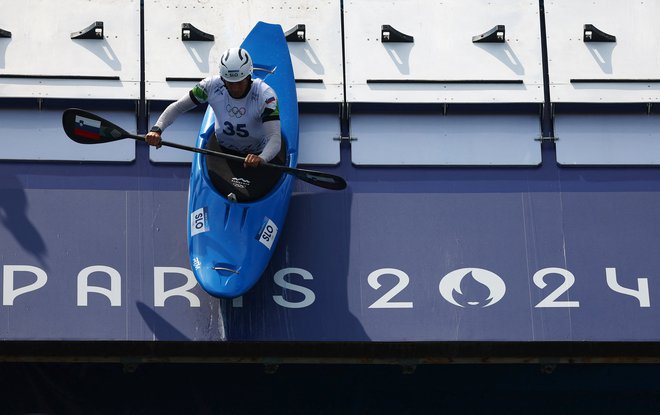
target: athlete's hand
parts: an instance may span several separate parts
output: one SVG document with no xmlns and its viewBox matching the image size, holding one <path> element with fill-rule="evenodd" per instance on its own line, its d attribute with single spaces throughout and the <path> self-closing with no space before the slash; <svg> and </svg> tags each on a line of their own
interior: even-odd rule
<svg viewBox="0 0 660 415">
<path fill-rule="evenodd" d="M 260 165 L 258 164 L 265 163 L 263 159 L 257 155 L 253 154 L 248 154 L 245 159 L 244 166 L 245 167 L 256 167 Z"/>
<path fill-rule="evenodd" d="M 157 148 L 160 148 L 162 144 L 161 143 L 162 139 L 161 138 L 161 134 L 157 132 L 150 132 L 145 136 L 145 140 L 149 145 L 154 146 Z"/>
</svg>

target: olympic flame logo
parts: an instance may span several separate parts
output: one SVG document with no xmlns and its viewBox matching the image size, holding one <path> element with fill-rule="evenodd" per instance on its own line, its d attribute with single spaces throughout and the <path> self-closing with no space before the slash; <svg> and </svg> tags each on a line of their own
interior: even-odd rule
<svg viewBox="0 0 660 415">
<path fill-rule="evenodd" d="M 462 268 L 451 272 L 444 277 L 440 282 L 439 287 L 440 294 L 450 303 L 460 307 L 465 307 L 464 303 L 470 306 L 476 306 L 487 307 L 496 303 L 502 299 L 506 291 L 506 287 L 504 281 L 496 274 L 488 270 L 477 268 Z M 467 299 L 467 295 L 462 292 L 467 291 L 480 291 L 485 293 L 478 300 L 474 298 Z"/>
</svg>

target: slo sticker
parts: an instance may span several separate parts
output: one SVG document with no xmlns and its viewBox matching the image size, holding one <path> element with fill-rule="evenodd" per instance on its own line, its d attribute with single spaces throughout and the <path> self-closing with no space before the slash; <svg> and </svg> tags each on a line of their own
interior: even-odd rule
<svg viewBox="0 0 660 415">
<path fill-rule="evenodd" d="M 191 228 L 191 236 L 198 235 L 196 234 L 207 232 L 210 230 L 208 223 L 208 211 L 207 207 L 203 207 L 191 213 Z"/>
<path fill-rule="evenodd" d="M 273 221 L 266 217 L 265 216 L 264 224 L 261 229 L 257 237 L 259 241 L 264 245 L 270 250 L 278 232 L 278 228 Z"/>
</svg>

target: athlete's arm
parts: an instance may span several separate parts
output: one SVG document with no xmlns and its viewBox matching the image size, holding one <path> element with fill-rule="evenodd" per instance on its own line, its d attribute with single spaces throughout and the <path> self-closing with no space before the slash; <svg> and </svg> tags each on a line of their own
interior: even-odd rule
<svg viewBox="0 0 660 415">
<path fill-rule="evenodd" d="M 187 94 L 178 100 L 169 105 L 161 115 L 154 125 L 163 131 L 170 125 L 182 114 L 195 108 L 199 102 L 195 102 L 190 94 Z"/>
<path fill-rule="evenodd" d="M 266 162 L 270 161 L 279 153 L 281 146 L 281 124 L 279 120 L 272 120 L 263 123 L 265 135 L 266 143 L 262 151 L 258 156 Z"/>
<path fill-rule="evenodd" d="M 172 124 L 177 117 L 186 112 L 196 107 L 199 104 L 193 100 L 192 94 L 188 94 L 169 105 L 161 115 L 149 133 L 144 137 L 147 143 L 158 148 L 161 146 L 161 134 L 168 126 Z"/>
</svg>

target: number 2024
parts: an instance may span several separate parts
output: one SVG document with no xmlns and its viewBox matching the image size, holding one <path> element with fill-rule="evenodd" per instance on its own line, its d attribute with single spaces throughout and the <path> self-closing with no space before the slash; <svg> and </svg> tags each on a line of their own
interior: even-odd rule
<svg viewBox="0 0 660 415">
<path fill-rule="evenodd" d="M 564 282 L 534 306 L 538 308 L 557 308 L 580 307 L 580 302 L 575 300 L 567 301 L 558 299 L 571 288 L 575 282 L 575 276 L 567 269 L 551 267 L 538 270 L 531 279 L 538 288 L 543 289 L 547 286 L 545 279 L 546 275 L 556 274 L 563 278 Z M 369 308 L 413 308 L 413 301 L 392 301 L 395 297 L 406 289 L 410 282 L 410 277 L 403 271 L 392 268 L 383 268 L 372 272 L 367 279 L 368 284 L 375 290 L 380 289 L 382 285 L 379 281 L 380 276 L 392 275 L 398 278 L 396 285 L 389 290 L 369 306 Z M 617 280 L 615 268 L 606 268 L 606 282 L 609 288 L 618 293 L 636 298 L 639 302 L 640 308 L 650 307 L 650 298 L 647 278 L 637 278 L 637 289 L 626 288 L 620 285 Z"/>
</svg>

